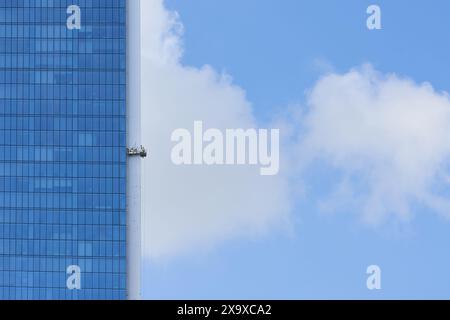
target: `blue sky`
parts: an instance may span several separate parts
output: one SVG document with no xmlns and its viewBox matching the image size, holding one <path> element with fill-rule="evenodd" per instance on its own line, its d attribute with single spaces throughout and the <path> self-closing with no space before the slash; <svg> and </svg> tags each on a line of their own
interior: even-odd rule
<svg viewBox="0 0 450 320">
<path fill-rule="evenodd" d="M 429 81 L 437 91 L 450 91 L 450 46 L 446 38 L 450 25 L 450 3 L 444 0 L 428 1 L 324 1 L 269 0 L 221 1 L 197 0 L 188 1 L 170 0 L 166 2 L 167 9 L 177 11 L 184 26 L 184 55 L 181 61 L 185 65 L 201 68 L 205 64 L 231 75 L 235 84 L 244 89 L 258 122 L 265 123 L 286 106 L 304 103 L 306 93 L 325 71 L 343 73 L 364 63 L 370 63 L 381 73 L 395 73 L 412 79 L 418 83 Z M 144 296 L 150 299 L 291 299 L 366 298 L 371 299 L 390 298 L 450 298 L 450 252 L 447 246 L 450 242 L 450 223 L 422 204 L 412 202 L 411 219 L 407 222 L 394 221 L 375 227 L 362 224 L 354 212 L 342 210 L 331 214 L 323 214 L 316 208 L 320 195 L 329 189 L 328 180 L 335 176 L 319 166 L 309 172 L 312 192 L 307 199 L 296 201 L 291 215 L 292 232 L 270 232 L 262 237 L 229 239 L 208 250 L 200 250 L 195 254 L 181 254 L 168 260 L 144 264 Z M 374 2 L 381 7 L 383 30 L 369 31 L 366 27 L 366 7 Z M 382 291 L 369 291 L 366 287 L 366 267 L 372 264 L 378 264 L 382 270 Z"/>
<path fill-rule="evenodd" d="M 326 0 L 312 1 L 284 0 L 280 2 L 271 0 L 219 1 L 196 0 L 189 2 L 171 0 L 166 2 L 168 8 L 178 11 L 185 27 L 184 45 L 185 49 L 184 62 L 189 65 L 199 66 L 209 64 L 232 75 L 236 83 L 244 88 L 258 113 L 272 112 L 274 108 L 303 99 L 303 91 L 311 87 L 323 71 L 315 65 L 315 60 L 323 60 L 341 72 L 368 61 L 381 71 L 405 74 L 419 82 L 430 80 L 437 89 L 448 90 L 449 79 L 447 75 L 450 65 L 450 47 L 445 40 L 445 32 L 450 26 L 448 15 L 450 4 L 443 0 L 429 1 L 376 1 L 382 9 L 383 31 L 369 32 L 366 28 L 366 7 L 375 2 L 354 0 L 342 2 Z"/>
</svg>

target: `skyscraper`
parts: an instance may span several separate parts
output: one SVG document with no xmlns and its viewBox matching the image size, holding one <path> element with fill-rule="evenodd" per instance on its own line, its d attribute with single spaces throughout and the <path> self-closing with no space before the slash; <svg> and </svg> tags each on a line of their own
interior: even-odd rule
<svg viewBox="0 0 450 320">
<path fill-rule="evenodd" d="M 0 299 L 127 299 L 127 195 L 127 63 L 126 0 L 0 0 Z"/>
</svg>

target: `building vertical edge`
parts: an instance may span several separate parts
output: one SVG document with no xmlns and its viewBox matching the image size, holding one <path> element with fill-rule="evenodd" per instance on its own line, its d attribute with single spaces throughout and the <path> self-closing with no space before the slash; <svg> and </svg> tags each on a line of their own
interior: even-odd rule
<svg viewBox="0 0 450 320">
<path fill-rule="evenodd" d="M 127 147 L 141 147 L 141 141 L 141 47 L 140 0 L 127 0 L 127 30 L 126 34 L 127 40 L 127 116 Z M 126 190 L 127 212 L 127 244 L 126 248 L 127 262 L 127 294 L 128 300 L 138 300 L 142 299 L 141 290 L 141 202 L 141 159 L 138 157 L 127 157 L 127 186 Z"/>
</svg>

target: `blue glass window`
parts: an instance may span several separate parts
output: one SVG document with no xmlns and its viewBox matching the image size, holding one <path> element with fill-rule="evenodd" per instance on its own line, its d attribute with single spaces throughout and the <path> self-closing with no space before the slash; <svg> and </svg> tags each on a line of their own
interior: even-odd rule
<svg viewBox="0 0 450 320">
<path fill-rule="evenodd" d="M 126 0 L 0 0 L 0 299 L 126 299 L 125 205 L 126 153 L 125 111 L 126 45 Z M 81 11 L 81 29 L 69 30 L 66 24 L 68 18 L 67 7 L 77 5 Z M 81 289 L 69 289 L 67 283 L 69 266 L 79 266 L 81 273 Z"/>
</svg>

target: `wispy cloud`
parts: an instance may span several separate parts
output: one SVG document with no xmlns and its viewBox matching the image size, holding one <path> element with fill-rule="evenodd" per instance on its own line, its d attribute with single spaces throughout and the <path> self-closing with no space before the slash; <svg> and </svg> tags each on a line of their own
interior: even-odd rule
<svg viewBox="0 0 450 320">
<path fill-rule="evenodd" d="M 191 251 L 201 251 L 232 237 L 251 236 L 262 233 L 274 225 L 283 225 L 288 216 L 289 204 L 287 183 L 282 176 L 261 177 L 257 167 L 178 167 L 171 163 L 171 132 L 178 128 L 191 128 L 196 120 L 204 121 L 205 126 L 222 129 L 229 128 L 258 128 L 257 124 L 243 90 L 233 84 L 231 78 L 225 74 L 219 74 L 208 65 L 201 68 L 186 67 L 180 61 L 182 54 L 181 35 L 183 28 L 175 13 L 166 11 L 161 0 L 143 1 L 143 11 L 146 15 L 143 24 L 143 139 L 151 155 L 144 165 L 143 194 L 144 220 L 144 254 L 146 258 L 165 258 Z"/>
<path fill-rule="evenodd" d="M 176 13 L 167 11 L 162 0 L 147 0 L 142 2 L 145 18 L 143 25 L 143 139 L 151 155 L 144 165 L 144 258 L 159 259 L 208 248 L 231 238 L 261 234 L 274 227 L 288 225 L 294 202 L 291 196 L 301 183 L 307 192 L 314 181 L 306 179 L 305 173 L 320 160 L 320 164 L 334 171 L 328 182 L 335 186 L 329 197 L 318 197 L 319 209 L 336 212 L 337 208 L 358 212 L 367 224 L 378 225 L 392 218 L 403 220 L 409 219 L 415 204 L 427 206 L 445 216 L 450 216 L 450 202 L 443 196 L 448 190 L 448 169 L 450 153 L 450 101 L 447 94 L 437 92 L 428 84 L 418 84 L 406 78 L 378 73 L 369 64 L 341 75 L 326 67 L 328 74 L 319 80 L 310 91 L 302 112 L 295 111 L 283 119 L 277 119 L 285 134 L 289 134 L 292 139 L 285 141 L 282 174 L 274 177 L 261 177 L 255 167 L 177 167 L 171 163 L 171 132 L 178 128 L 191 128 L 194 121 L 200 120 L 212 128 L 257 128 L 258 124 L 243 90 L 235 85 L 229 75 L 217 73 L 212 67 L 193 68 L 182 64 L 182 26 Z M 308 199 L 315 198 L 316 194 L 307 194 Z"/>
<path fill-rule="evenodd" d="M 327 210 L 332 210 L 339 206 L 351 205 L 361 212 L 365 221 L 369 223 L 378 224 L 391 216 L 403 219 L 410 217 L 414 203 L 427 206 L 446 216 L 450 216 L 450 202 L 435 191 L 435 186 L 443 185 L 448 188 L 445 180 L 450 158 L 450 101 L 447 93 L 437 93 L 429 83 L 418 84 L 408 79 L 391 74 L 386 75 L 376 72 L 369 64 L 344 74 L 331 74 L 320 79 L 309 94 L 307 113 L 298 125 L 303 126 L 305 131 L 296 149 L 300 162 L 316 160 L 322 160 L 337 171 L 336 187 L 332 197 L 326 201 Z"/>
</svg>

